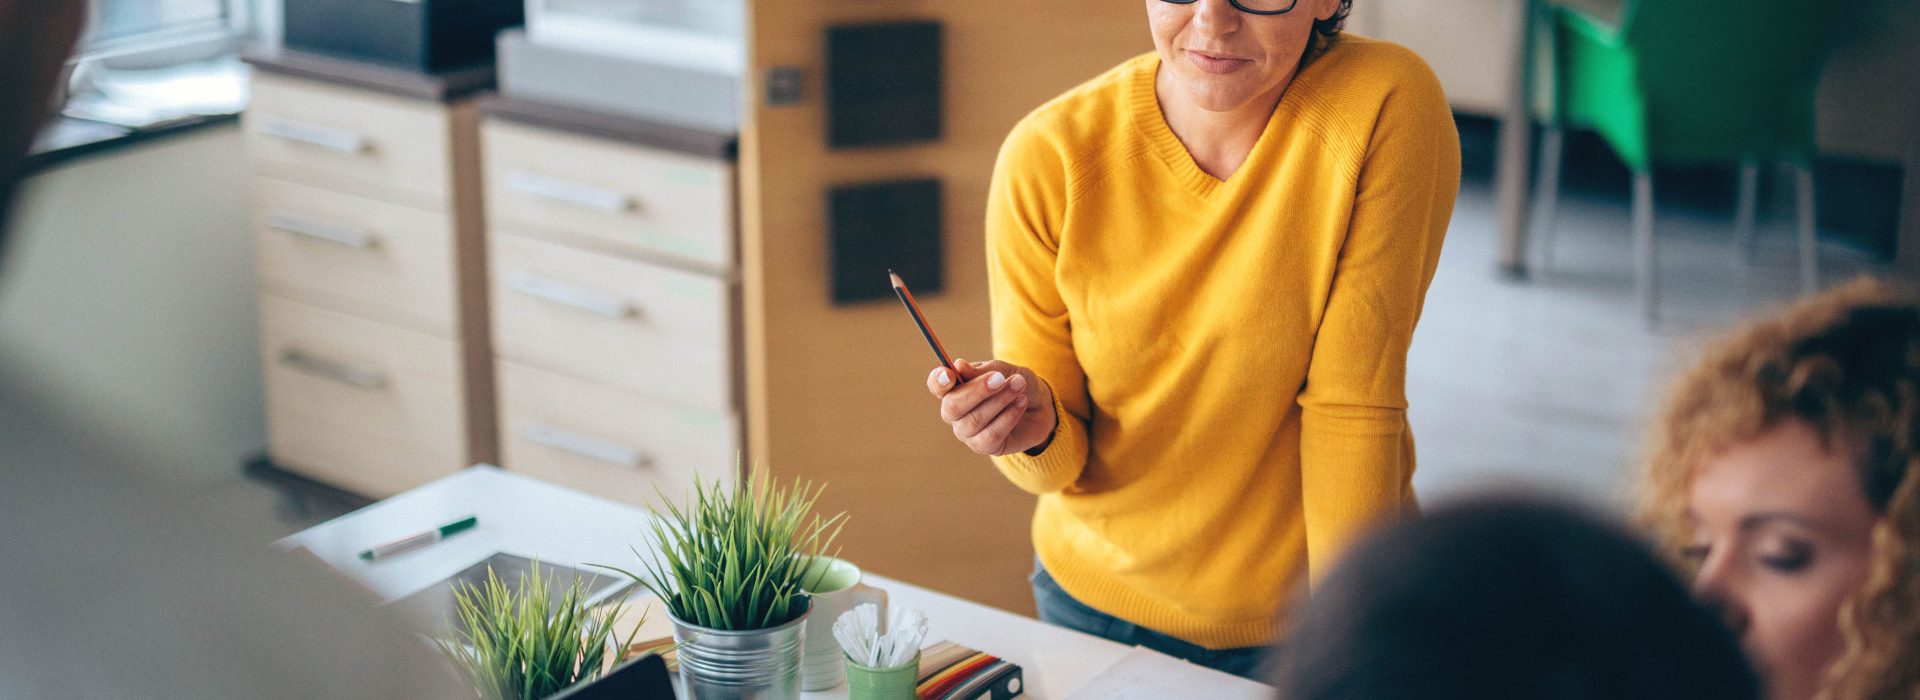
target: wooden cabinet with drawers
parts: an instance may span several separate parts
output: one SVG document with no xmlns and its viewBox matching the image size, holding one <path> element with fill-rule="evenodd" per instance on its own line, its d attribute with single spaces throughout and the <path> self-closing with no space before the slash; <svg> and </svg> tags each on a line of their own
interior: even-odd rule
<svg viewBox="0 0 1920 700">
<path fill-rule="evenodd" d="M 708 134 L 690 149 L 683 141 L 656 139 L 649 125 L 505 98 L 489 98 L 481 128 L 490 252 L 489 276 L 502 444 L 501 466 L 601 496 L 648 506 L 687 493 L 697 476 L 711 480 L 737 477 L 742 441 L 734 182 L 730 135 Z"/>
<path fill-rule="evenodd" d="M 481 75 L 461 74 L 435 77 L 292 53 L 256 54 L 251 106 L 243 119 L 249 161 L 269 435 L 268 455 L 277 467 L 373 498 L 391 495 L 473 464 L 496 459 L 489 322 L 485 284 L 485 236 L 481 219 L 477 111 L 467 96 L 486 84 Z"/>
<path fill-rule="evenodd" d="M 498 355 L 538 365 L 658 400 L 710 411 L 734 411 L 734 351 L 732 341 L 731 287 L 725 278 L 523 236 L 506 223 L 493 226 L 492 305 L 495 310 L 495 342 Z"/>
<path fill-rule="evenodd" d="M 552 126 L 538 126 L 502 119 L 492 119 L 484 126 L 489 213 L 499 223 L 540 232 L 578 245 L 725 273 L 735 266 L 734 173 L 732 163 L 609 138 L 572 133 Z"/>
<path fill-rule="evenodd" d="M 606 385 L 503 358 L 498 364 L 502 435 L 502 463 L 524 472 L 607 498 L 650 506 L 657 502 L 656 490 L 673 496 L 690 492 L 695 473 L 709 479 L 731 477 L 741 439 L 736 418 L 726 412 L 678 406 L 668 401 L 650 400 Z"/>
<path fill-rule="evenodd" d="M 463 378 L 460 371 L 460 347 L 454 340 L 418 330 L 373 321 L 342 311 L 267 294 L 261 297 L 262 331 L 271 453 L 276 462 L 320 480 L 363 494 L 393 494 L 445 475 L 470 461 L 466 434 Z"/>
</svg>

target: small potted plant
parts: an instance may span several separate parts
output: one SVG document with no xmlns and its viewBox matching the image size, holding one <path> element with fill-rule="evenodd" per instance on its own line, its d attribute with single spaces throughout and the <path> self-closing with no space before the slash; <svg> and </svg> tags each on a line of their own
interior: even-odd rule
<svg viewBox="0 0 1920 700">
<path fill-rule="evenodd" d="M 631 635 L 623 643 L 615 638 L 613 628 L 625 609 L 625 597 L 596 609 L 588 608 L 588 585 L 576 577 L 568 588 L 557 589 L 545 578 L 537 560 L 516 589 L 499 580 L 490 566 L 485 584 L 458 586 L 454 590 L 456 618 L 451 639 L 442 640 L 441 646 L 483 700 L 540 700 L 578 683 L 593 681 L 612 661 L 622 660 L 632 643 Z"/>
<path fill-rule="evenodd" d="M 826 519 L 811 513 L 820 491 L 801 481 L 784 487 L 761 478 L 739 480 L 733 485 L 696 481 L 692 500 L 682 508 L 669 503 L 646 534 L 652 551 L 634 550 L 642 565 L 638 574 L 619 569 L 660 597 L 674 625 L 681 679 L 686 696 L 698 699 L 798 699 L 805 623 L 811 604 L 805 583 L 814 557 L 826 554 L 844 521 L 844 512 Z"/>
</svg>

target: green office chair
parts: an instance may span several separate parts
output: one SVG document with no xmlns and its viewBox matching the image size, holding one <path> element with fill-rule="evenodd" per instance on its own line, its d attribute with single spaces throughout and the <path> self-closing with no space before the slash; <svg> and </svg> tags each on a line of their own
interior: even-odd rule
<svg viewBox="0 0 1920 700">
<path fill-rule="evenodd" d="M 1634 273 L 1637 301 L 1649 323 L 1657 318 L 1658 286 L 1653 219 L 1652 168 L 1667 165 L 1740 165 L 1739 191 L 1735 226 L 1743 260 L 1752 261 L 1758 166 L 1765 161 L 1793 166 L 1797 179 L 1800 283 L 1805 294 L 1819 285 L 1811 162 L 1814 152 L 1815 88 L 1844 6 L 1786 0 L 1624 0 L 1622 23 L 1615 29 L 1567 7 L 1550 7 L 1543 15 L 1551 37 L 1552 83 L 1540 160 L 1534 228 L 1542 232 L 1542 256 L 1549 256 L 1565 128 L 1594 129 L 1634 172 L 1632 211 Z"/>
</svg>

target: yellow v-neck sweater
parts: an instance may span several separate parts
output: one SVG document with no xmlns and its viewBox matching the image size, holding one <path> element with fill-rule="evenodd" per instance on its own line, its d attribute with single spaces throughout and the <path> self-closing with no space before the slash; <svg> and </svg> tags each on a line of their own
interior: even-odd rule
<svg viewBox="0 0 1920 700">
<path fill-rule="evenodd" d="M 1457 194 L 1460 166 L 1457 133 L 1441 88 L 1420 58 L 1393 44 L 1346 35 L 1297 75 L 1243 166 L 1223 182 L 1202 171 L 1164 120 L 1154 91 L 1158 57 L 1142 55 L 1040 107 L 1015 127 L 1002 148 L 991 185 L 986 227 L 995 357 L 1030 368 L 1053 389 L 1060 423 L 1043 453 L 994 458 L 1007 479 L 1040 497 L 1032 529 L 1038 557 L 1062 588 L 1077 599 L 1115 617 L 1214 649 L 1276 642 L 1285 629 L 1281 608 L 1305 582 L 1325 574 L 1348 539 L 1371 524 L 1412 507 L 1413 444 L 1406 417 L 1405 359 Z"/>
</svg>

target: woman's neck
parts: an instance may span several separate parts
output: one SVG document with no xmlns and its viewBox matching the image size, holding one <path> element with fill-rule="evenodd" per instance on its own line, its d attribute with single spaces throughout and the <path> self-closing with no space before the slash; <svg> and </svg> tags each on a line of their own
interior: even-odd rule
<svg viewBox="0 0 1920 700">
<path fill-rule="evenodd" d="M 1201 108 L 1177 85 L 1173 84 L 1167 68 L 1162 65 L 1155 79 L 1155 92 L 1164 119 L 1200 169 L 1218 180 L 1226 180 L 1240 168 L 1258 142 L 1293 76 L 1265 94 L 1261 95 L 1230 111 L 1214 111 Z"/>
</svg>

